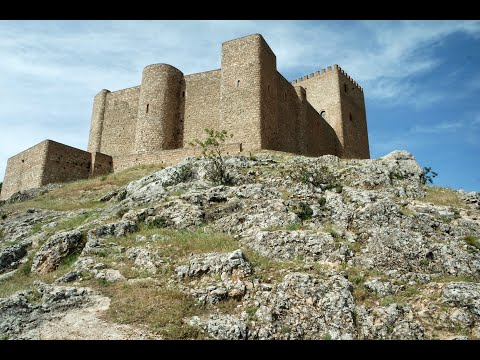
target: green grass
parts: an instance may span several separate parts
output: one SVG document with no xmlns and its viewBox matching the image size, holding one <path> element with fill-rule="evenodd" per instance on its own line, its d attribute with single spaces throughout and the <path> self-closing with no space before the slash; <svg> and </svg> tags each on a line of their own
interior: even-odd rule
<svg viewBox="0 0 480 360">
<path fill-rule="evenodd" d="M 451 206 L 459 208 L 466 208 L 466 204 L 461 200 L 456 192 L 451 189 L 433 186 L 425 186 L 426 195 L 423 199 L 419 199 L 419 201 L 428 202 L 438 205 L 447 206 Z"/>
<path fill-rule="evenodd" d="M 190 297 L 178 290 L 171 289 L 164 285 L 159 286 L 152 283 L 132 284 L 124 283 L 113 283 L 108 286 L 101 287 L 99 290 L 105 295 L 112 299 L 110 306 L 104 316 L 107 319 L 121 324 L 140 325 L 146 325 L 150 330 L 166 339 L 197 339 L 202 338 L 201 332 L 197 329 L 190 326 L 183 321 L 184 318 L 203 314 L 205 310 L 202 306 L 196 305 L 194 299 Z"/>
<path fill-rule="evenodd" d="M 412 210 L 404 206 L 403 205 L 400 209 L 400 213 L 404 216 L 408 217 L 412 217 L 416 215 L 415 211 Z"/>
<path fill-rule="evenodd" d="M 29 208 L 38 208 L 62 211 L 67 211 L 81 209 L 89 209 L 105 207 L 108 203 L 98 201 L 99 198 L 108 192 L 126 185 L 130 182 L 152 173 L 164 167 L 155 163 L 154 165 L 142 165 L 130 168 L 119 172 L 93 178 L 66 183 L 61 187 L 27 201 L 18 203 L 4 205 L 6 210 L 13 211 L 24 211 Z"/>
<path fill-rule="evenodd" d="M 480 250 L 480 240 L 478 237 L 471 235 L 464 237 L 464 240 L 467 244 L 476 248 Z"/>
</svg>

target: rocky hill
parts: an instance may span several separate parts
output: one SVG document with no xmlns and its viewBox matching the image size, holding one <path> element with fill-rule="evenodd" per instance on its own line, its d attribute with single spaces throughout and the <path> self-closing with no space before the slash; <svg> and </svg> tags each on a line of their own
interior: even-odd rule
<svg viewBox="0 0 480 360">
<path fill-rule="evenodd" d="M 382 158 L 369 160 L 341 160 L 334 156 L 311 158 L 271 152 L 225 158 L 229 180 L 229 185 L 214 185 L 210 180 L 211 160 L 190 158 L 173 167 L 158 169 L 143 167 L 104 177 L 16 194 L 0 208 L 0 337 L 6 339 L 452 339 L 480 339 L 480 194 L 421 185 L 422 169 L 407 151 L 396 151 Z"/>
</svg>

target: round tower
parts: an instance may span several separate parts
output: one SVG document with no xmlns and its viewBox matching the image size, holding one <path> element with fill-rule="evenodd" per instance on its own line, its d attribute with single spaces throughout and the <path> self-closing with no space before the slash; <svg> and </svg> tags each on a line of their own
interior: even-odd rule
<svg viewBox="0 0 480 360">
<path fill-rule="evenodd" d="M 144 68 L 142 76 L 142 81 L 139 99 L 135 143 L 135 152 L 148 152 L 161 150 L 179 148 L 179 142 L 177 128 L 180 117 L 180 113 L 181 93 L 184 79 L 182 72 L 174 67 L 166 64 L 154 64 Z"/>
</svg>

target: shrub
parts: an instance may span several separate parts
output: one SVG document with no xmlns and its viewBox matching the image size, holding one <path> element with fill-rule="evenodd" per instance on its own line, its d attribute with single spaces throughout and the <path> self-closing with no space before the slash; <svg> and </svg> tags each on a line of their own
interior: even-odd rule
<svg viewBox="0 0 480 360">
<path fill-rule="evenodd" d="M 479 239 L 476 237 L 471 235 L 464 237 L 464 240 L 467 244 L 476 248 L 480 250 L 480 239 Z"/>
<path fill-rule="evenodd" d="M 316 187 L 321 187 L 325 190 L 331 189 L 335 188 L 338 193 L 342 191 L 339 181 L 338 177 L 326 166 L 309 166 L 304 163 L 300 163 L 295 169 L 290 172 L 290 176 L 294 181 L 298 181 L 306 184 L 310 184 Z"/>
<path fill-rule="evenodd" d="M 297 207 L 293 210 L 298 217 L 303 221 L 307 220 L 311 218 L 313 214 L 313 210 L 311 208 L 308 204 L 304 202 L 300 202 Z"/>
<path fill-rule="evenodd" d="M 437 176 L 438 174 L 438 173 L 434 171 L 433 172 L 431 167 L 424 167 L 423 170 L 422 174 L 420 176 L 420 180 L 423 185 L 427 184 L 428 183 L 433 184 L 433 178 Z"/>
<path fill-rule="evenodd" d="M 226 165 L 222 156 L 221 147 L 229 137 L 233 137 L 233 134 L 228 134 L 226 130 L 219 131 L 212 129 L 204 129 L 207 134 L 207 139 L 203 142 L 197 139 L 189 145 L 201 147 L 203 156 L 211 161 L 207 173 L 208 179 L 215 184 L 231 185 L 233 179 L 229 173 L 227 172 Z"/>
</svg>

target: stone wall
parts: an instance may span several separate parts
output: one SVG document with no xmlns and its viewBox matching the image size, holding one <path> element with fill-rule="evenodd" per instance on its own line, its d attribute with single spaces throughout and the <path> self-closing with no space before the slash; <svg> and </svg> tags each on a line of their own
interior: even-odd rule
<svg viewBox="0 0 480 360">
<path fill-rule="evenodd" d="M 91 162 L 91 153 L 72 147 L 51 140 L 47 140 L 47 150 L 45 162 L 43 167 L 42 182 L 42 186 L 50 183 L 65 182 L 88 178 L 90 176 Z"/>
<path fill-rule="evenodd" d="M 220 83 L 222 74 L 221 70 L 215 70 L 204 72 L 185 76 L 185 109 L 184 122 L 183 147 L 188 147 L 190 142 L 193 142 L 196 138 L 203 141 L 206 137 L 205 128 L 219 129 L 220 111 Z"/>
<path fill-rule="evenodd" d="M 126 155 L 113 157 L 113 171 L 116 172 L 134 166 L 146 164 L 161 164 L 165 166 L 174 165 L 186 157 L 191 156 L 201 156 L 202 154 L 200 149 L 196 148 L 182 148 L 184 149 L 162 150 L 163 151 Z M 227 155 L 242 154 L 242 144 L 238 143 L 233 143 L 231 144 L 227 144 L 222 147 L 222 154 Z"/>
<path fill-rule="evenodd" d="M 113 171 L 113 161 L 111 156 L 97 152 L 91 154 L 91 163 L 90 176 L 95 177 L 95 176 L 106 175 Z"/>
<path fill-rule="evenodd" d="M 220 128 L 234 135 L 232 140 L 243 144 L 245 150 L 260 149 L 262 145 L 261 132 L 262 106 L 261 106 L 262 90 L 264 86 L 262 82 L 262 65 L 260 60 L 263 56 L 265 43 L 260 34 L 249 36 L 222 43 L 222 73 L 220 93 Z"/>
<path fill-rule="evenodd" d="M 344 142 L 344 152 L 343 156 L 346 158 L 370 158 L 368 135 L 366 117 L 366 111 L 363 91 L 359 85 L 338 66 L 338 72 L 340 85 L 341 101 L 341 109 L 343 126 Z"/>
<path fill-rule="evenodd" d="M 304 87 L 307 95 L 307 101 L 320 113 L 325 112 L 325 118 L 335 131 L 338 139 L 337 156 L 345 158 L 370 158 L 364 97 L 362 88 L 336 64 L 332 67 L 315 72 L 293 81 L 293 84 Z"/>
<path fill-rule="evenodd" d="M 184 109 L 184 81 L 183 73 L 171 65 L 163 64 L 148 65 L 143 71 L 142 82 L 139 100 L 136 127 L 135 146 L 135 150 L 130 152 L 124 152 L 123 154 L 139 153 L 144 152 L 153 152 L 162 150 L 179 148 L 181 146 L 179 136 L 180 131 L 179 127 L 183 117 Z"/>
<path fill-rule="evenodd" d="M 16 192 L 38 187 L 52 183 L 67 182 L 110 173 L 112 170 L 112 158 L 107 155 L 99 153 L 94 154 L 50 140 L 46 140 L 10 158 L 7 163 L 7 167 L 0 199 L 6 199 Z"/>
<path fill-rule="evenodd" d="M 19 191 L 39 187 L 42 185 L 42 178 L 48 147 L 48 139 L 8 159 L 5 176 L 3 182 L 2 190 L 0 194 L 0 199 L 3 200 L 8 198 L 16 192 Z"/>
<path fill-rule="evenodd" d="M 101 139 L 101 147 L 96 151 L 113 156 L 117 155 L 133 153 L 135 150 L 135 136 L 138 108 L 138 102 L 140 91 L 140 86 L 134 87 L 109 93 L 106 97 L 106 101 L 103 124 L 103 129 Z M 94 149 L 88 149 L 94 153 Z"/>
</svg>

